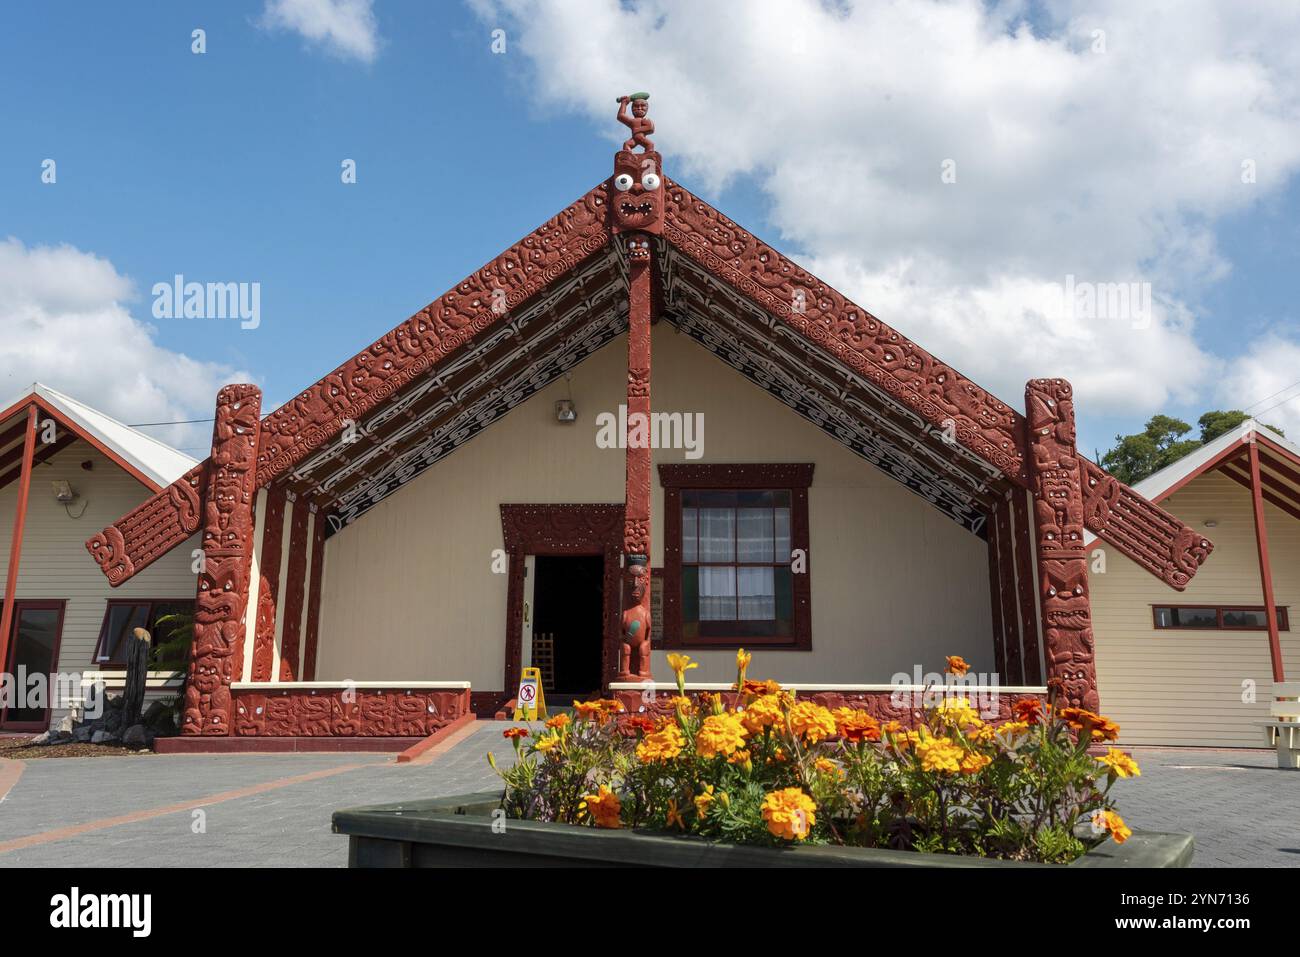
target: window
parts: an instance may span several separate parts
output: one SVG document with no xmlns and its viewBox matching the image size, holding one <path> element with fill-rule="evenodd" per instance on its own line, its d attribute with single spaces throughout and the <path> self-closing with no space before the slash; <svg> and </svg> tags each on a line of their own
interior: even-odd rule
<svg viewBox="0 0 1300 957">
<path fill-rule="evenodd" d="M 1264 606 L 1153 606 L 1154 627 L 1158 630 L 1267 630 L 1267 618 Z M 1276 610 L 1279 630 L 1285 631 L 1289 630 L 1287 607 L 1277 606 Z"/>
<path fill-rule="evenodd" d="M 168 615 L 180 613 L 192 616 L 194 608 L 194 600 L 115 600 L 109 602 L 101 629 L 93 663 L 102 666 L 125 666 L 126 639 L 132 634 L 134 628 L 141 627 L 149 631 L 157 644 L 170 629 L 165 626 L 159 628 L 159 620 Z"/>
<path fill-rule="evenodd" d="M 810 602 L 807 562 L 807 492 L 812 476 L 812 465 L 661 465 L 660 475 L 665 491 L 664 647 L 734 647 L 745 644 L 810 649 Z"/>
</svg>

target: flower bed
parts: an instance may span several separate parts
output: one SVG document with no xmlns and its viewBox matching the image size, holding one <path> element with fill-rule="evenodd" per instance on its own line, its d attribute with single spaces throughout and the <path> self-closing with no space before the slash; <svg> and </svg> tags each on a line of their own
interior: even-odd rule
<svg viewBox="0 0 1300 957">
<path fill-rule="evenodd" d="M 696 666 L 685 655 L 668 656 L 680 689 L 670 716 L 627 715 L 617 701 L 574 702 L 575 715 L 558 714 L 537 731 L 517 726 L 504 732 L 516 745 L 517 763 L 497 769 L 506 787 L 500 804 L 508 818 L 611 830 L 629 829 L 695 836 L 712 841 L 770 847 L 822 845 L 982 857 L 1021 862 L 1071 863 L 1105 841 L 1121 846 L 1132 833 L 1112 805 L 1111 790 L 1116 781 L 1141 773 L 1131 756 L 1113 747 L 1096 756 L 1090 749 L 1115 741 L 1119 728 L 1105 717 L 1076 707 L 1056 707 L 1056 689 L 1049 685 L 1049 701 L 1026 697 L 1013 703 L 1013 719 L 996 726 L 982 719 L 965 698 L 950 697 L 925 710 L 914 728 L 879 721 L 863 711 L 799 701 L 775 683 L 747 680 L 750 656 L 741 651 L 731 704 L 716 694 L 694 701 L 684 695 L 684 672 Z M 948 670 L 963 674 L 966 664 L 952 657 Z"/>
</svg>

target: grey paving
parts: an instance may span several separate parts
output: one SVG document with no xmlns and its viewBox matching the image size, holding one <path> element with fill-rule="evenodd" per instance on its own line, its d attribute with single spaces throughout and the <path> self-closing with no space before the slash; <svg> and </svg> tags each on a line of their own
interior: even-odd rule
<svg viewBox="0 0 1300 957">
<path fill-rule="evenodd" d="M 1112 793 L 1121 813 L 1130 827 L 1149 830 L 1190 832 L 1196 837 L 1195 867 L 1300 867 L 1300 770 L 1279 771 L 1273 751 L 1203 751 L 1184 749 L 1135 749 L 1134 754 L 1143 770 L 1140 778 L 1117 782 Z"/>
<path fill-rule="evenodd" d="M 312 772 L 361 765 L 320 779 L 292 784 L 210 805 L 199 819 L 188 809 L 0 853 L 0 866 L 88 866 L 109 863 L 132 866 L 343 866 L 346 862 L 346 839 L 329 833 L 330 814 L 338 808 L 468 792 L 494 787 L 497 780 L 483 757 L 490 749 L 502 763 L 511 760 L 512 748 L 501 736 L 503 724 L 482 721 L 469 736 L 429 765 L 397 765 L 388 757 L 374 754 L 193 756 L 28 761 L 22 778 L 0 806 L 0 842 L 128 813 L 162 807 Z M 1300 772 L 1278 772 L 1272 752 L 1210 752 L 1144 748 L 1136 753 L 1144 771 L 1139 779 L 1118 782 L 1115 793 L 1122 814 L 1134 828 L 1195 833 L 1197 866 L 1300 866 Z"/>
</svg>

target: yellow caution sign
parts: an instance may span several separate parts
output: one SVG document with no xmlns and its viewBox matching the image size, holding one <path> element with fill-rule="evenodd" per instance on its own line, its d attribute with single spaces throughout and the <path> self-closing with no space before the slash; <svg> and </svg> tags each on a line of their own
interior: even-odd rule
<svg viewBox="0 0 1300 957">
<path fill-rule="evenodd" d="M 533 667 L 523 668 L 512 720 L 532 720 L 546 719 L 548 715 L 544 697 L 540 669 Z"/>
</svg>

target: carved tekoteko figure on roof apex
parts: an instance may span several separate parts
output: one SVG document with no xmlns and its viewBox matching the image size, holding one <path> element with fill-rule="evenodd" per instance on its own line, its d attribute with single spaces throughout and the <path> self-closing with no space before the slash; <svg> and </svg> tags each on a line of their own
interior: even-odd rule
<svg viewBox="0 0 1300 957">
<path fill-rule="evenodd" d="M 619 97 L 617 101 L 620 105 L 618 116 L 618 120 L 629 128 L 632 135 L 623 145 L 624 151 L 630 151 L 639 146 L 647 152 L 654 150 L 654 143 L 647 137 L 655 132 L 654 122 L 647 117 L 649 93 L 641 92 Z"/>
</svg>

